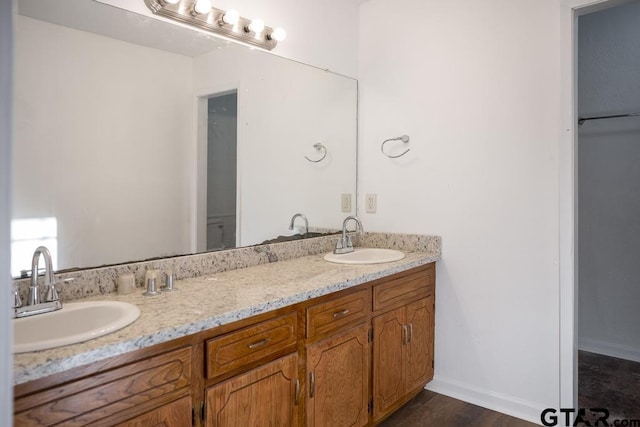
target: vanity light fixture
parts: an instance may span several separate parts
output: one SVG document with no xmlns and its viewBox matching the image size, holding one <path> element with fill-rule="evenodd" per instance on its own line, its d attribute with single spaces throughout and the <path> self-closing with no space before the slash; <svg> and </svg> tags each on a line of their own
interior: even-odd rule
<svg viewBox="0 0 640 427">
<path fill-rule="evenodd" d="M 197 0 L 193 8 L 193 12 L 192 15 L 197 14 L 206 14 L 210 13 L 212 8 L 212 4 L 210 0 Z"/>
<path fill-rule="evenodd" d="M 244 28 L 244 31 L 248 33 L 250 32 L 254 32 L 255 34 L 259 34 L 264 30 L 265 26 L 264 21 L 262 21 L 262 20 L 257 18 L 252 20 L 250 24 Z"/>
<path fill-rule="evenodd" d="M 286 32 L 283 28 L 279 27 L 275 29 L 274 30 L 271 34 L 267 35 L 267 39 L 272 39 L 278 41 L 278 42 L 284 40 L 286 37 Z"/>
<path fill-rule="evenodd" d="M 238 12 L 234 10 L 228 10 L 222 17 L 222 21 L 223 21 L 220 25 L 228 24 L 231 25 L 236 25 L 238 22 L 240 17 Z"/>
<path fill-rule="evenodd" d="M 261 19 L 249 19 L 241 17 L 237 11 L 233 10 L 226 11 L 213 7 L 211 0 L 144 0 L 146 4 L 154 14 L 196 27 L 215 34 L 222 35 L 249 44 L 270 50 L 286 37 L 286 32 L 281 28 L 274 29 L 266 26 Z"/>
</svg>

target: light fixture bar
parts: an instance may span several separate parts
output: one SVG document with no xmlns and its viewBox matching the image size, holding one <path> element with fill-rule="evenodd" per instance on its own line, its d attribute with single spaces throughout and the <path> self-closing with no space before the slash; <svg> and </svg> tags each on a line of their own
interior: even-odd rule
<svg viewBox="0 0 640 427">
<path fill-rule="evenodd" d="M 208 13 L 201 13 L 201 5 L 196 9 L 197 0 L 181 0 L 176 3 L 171 3 L 165 0 L 145 0 L 146 4 L 153 13 L 177 21 L 249 44 L 269 50 L 273 49 L 277 45 L 279 37 L 275 37 L 273 29 L 266 26 L 257 34 L 253 29 L 257 26 L 252 24 L 252 20 L 237 16 L 237 22 L 234 24 L 227 23 L 229 16 L 225 21 L 224 17 L 227 12 L 223 10 L 212 7 Z"/>
</svg>

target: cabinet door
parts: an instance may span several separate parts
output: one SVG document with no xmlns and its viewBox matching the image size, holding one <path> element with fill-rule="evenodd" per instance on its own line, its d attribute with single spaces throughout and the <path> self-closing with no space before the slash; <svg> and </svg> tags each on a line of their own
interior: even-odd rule
<svg viewBox="0 0 640 427">
<path fill-rule="evenodd" d="M 370 348 L 368 341 L 368 326 L 365 324 L 338 335 L 326 339 L 307 347 L 308 396 L 307 405 L 307 425 L 322 427 L 365 426 L 368 422 L 368 396 Z"/>
<path fill-rule="evenodd" d="M 408 305 L 406 308 L 406 323 L 408 327 L 408 343 L 406 347 L 406 393 L 411 392 L 421 387 L 433 378 L 433 366 L 434 314 L 433 310 L 434 298 L 431 296 Z"/>
<path fill-rule="evenodd" d="M 141 414 L 147 413 L 159 405 L 183 396 L 190 391 L 192 380 L 192 347 L 185 347 L 160 354 L 123 365 L 114 364 L 114 368 L 67 383 L 63 383 L 51 388 L 41 390 L 34 394 L 22 396 L 14 401 L 14 426 L 29 426 L 36 425 L 45 426 L 62 425 L 66 426 L 103 425 L 113 425 Z"/>
<path fill-rule="evenodd" d="M 406 343 L 408 330 L 405 324 L 405 308 L 402 307 L 373 318 L 373 390 L 372 394 L 373 400 L 373 417 L 374 421 L 378 420 L 388 412 L 405 393 L 405 355 L 404 348 Z"/>
<path fill-rule="evenodd" d="M 192 424 L 192 406 L 190 397 L 184 397 L 184 398 L 166 405 L 155 410 L 142 415 L 126 422 L 118 425 L 118 427 L 146 427 L 150 426 L 157 427 L 190 427 Z"/>
<path fill-rule="evenodd" d="M 297 403 L 299 399 L 299 384 L 297 376 L 297 354 L 291 354 L 212 387 L 206 391 L 206 427 L 240 426 L 263 427 L 274 426 L 292 426 L 297 425 Z"/>
</svg>

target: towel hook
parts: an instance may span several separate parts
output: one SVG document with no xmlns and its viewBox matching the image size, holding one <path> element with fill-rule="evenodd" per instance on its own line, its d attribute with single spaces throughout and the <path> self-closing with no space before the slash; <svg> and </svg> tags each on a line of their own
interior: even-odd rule
<svg viewBox="0 0 640 427">
<path fill-rule="evenodd" d="M 386 142 L 393 141 L 401 141 L 405 144 L 409 142 L 410 138 L 408 135 L 401 135 L 403 136 L 388 139 L 383 142 L 381 146 L 381 152 L 386 156 L 390 158 L 397 158 L 401 157 L 411 150 L 408 148 L 403 152 L 397 155 L 391 155 L 387 154 L 384 150 L 384 146 Z"/>
<path fill-rule="evenodd" d="M 321 158 L 317 160 L 313 160 L 306 156 L 304 157 L 310 162 L 317 163 L 323 160 L 327 155 L 327 150 L 325 146 L 321 143 L 317 143 L 312 146 L 319 152 L 324 151 Z"/>
</svg>

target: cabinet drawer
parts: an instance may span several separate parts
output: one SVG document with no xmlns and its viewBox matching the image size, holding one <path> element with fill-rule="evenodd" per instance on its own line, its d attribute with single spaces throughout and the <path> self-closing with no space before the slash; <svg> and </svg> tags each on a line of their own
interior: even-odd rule
<svg viewBox="0 0 640 427">
<path fill-rule="evenodd" d="M 110 417 L 117 417 L 127 413 L 134 415 L 143 411 L 151 401 L 160 401 L 170 396 L 188 394 L 191 381 L 191 367 L 192 355 L 191 346 L 146 359 L 30 395 L 16 399 L 14 409 L 14 422 L 15 426 L 48 425 L 63 424 L 67 426 L 96 425 L 103 424 Z"/>
<path fill-rule="evenodd" d="M 433 293 L 435 278 L 435 270 L 432 264 L 429 268 L 401 277 L 394 279 L 373 287 L 373 311 L 394 307 L 400 305 L 410 303 L 418 299 L 423 298 Z"/>
<path fill-rule="evenodd" d="M 356 322 L 366 319 L 370 312 L 370 308 L 371 294 L 369 289 L 343 296 L 330 301 L 307 308 L 306 315 L 307 328 L 306 333 L 307 339 L 326 334 L 330 332 L 335 332 Z"/>
<path fill-rule="evenodd" d="M 215 338 L 206 341 L 206 366 L 207 378 L 214 378 L 258 361 L 265 361 L 269 358 L 284 355 L 287 350 L 296 351 L 297 331 L 296 312 L 270 320 Z"/>
</svg>

